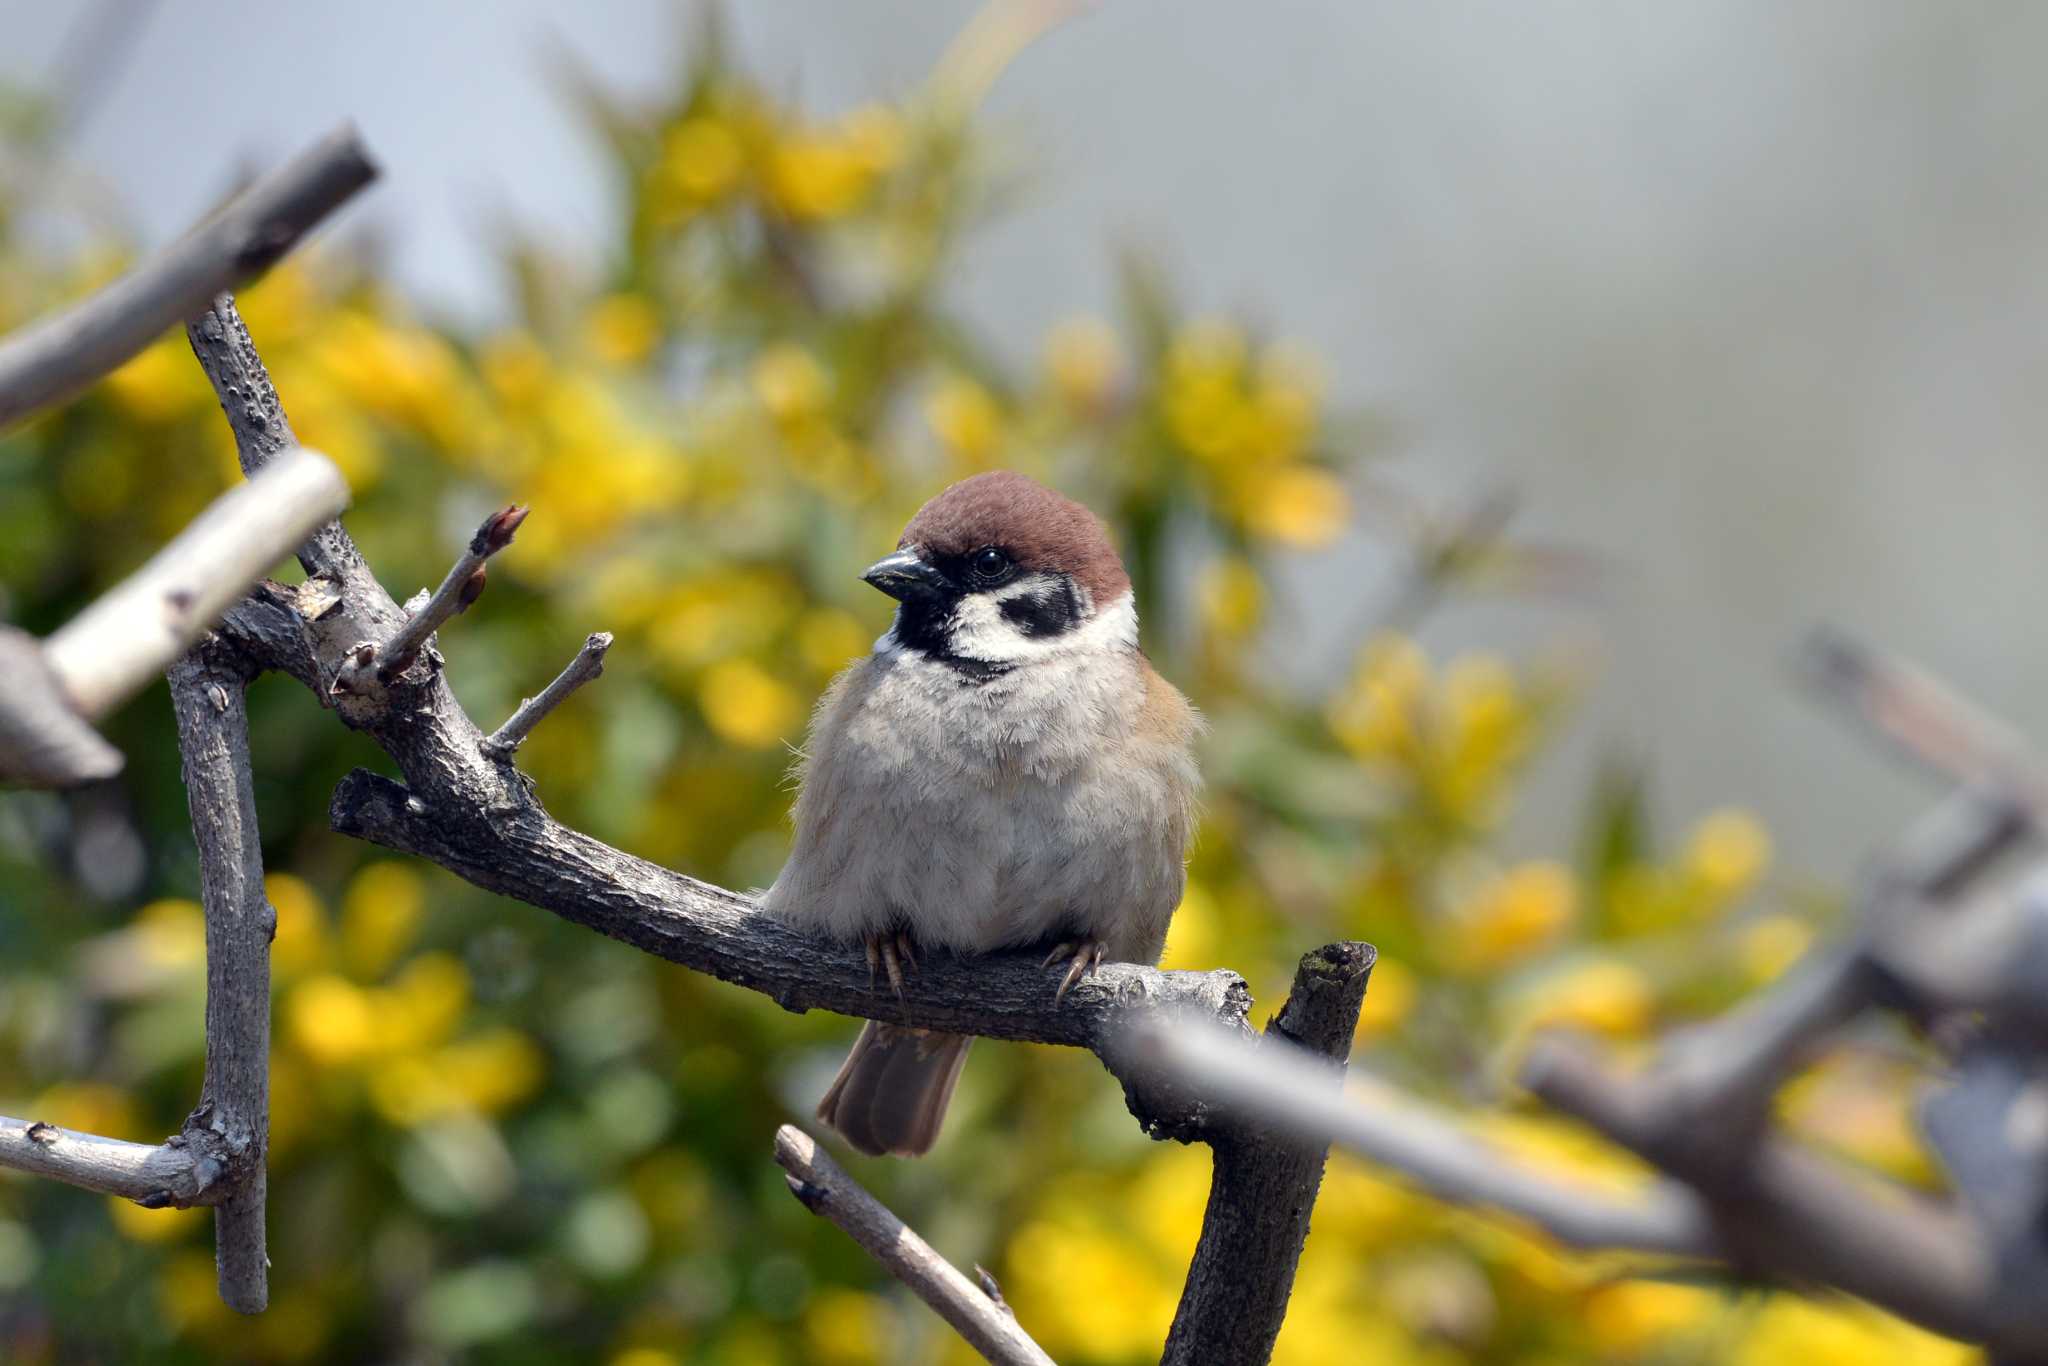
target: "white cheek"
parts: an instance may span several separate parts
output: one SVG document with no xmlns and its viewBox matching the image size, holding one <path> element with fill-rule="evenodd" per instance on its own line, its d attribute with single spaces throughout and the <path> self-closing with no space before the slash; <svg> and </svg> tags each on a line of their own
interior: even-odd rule
<svg viewBox="0 0 2048 1366">
<path fill-rule="evenodd" d="M 1122 594 L 1099 611 L 1092 611 L 1085 589 L 1075 588 L 1081 604 L 1080 623 L 1062 634 L 1032 637 L 1001 612 L 1003 602 L 1063 590 L 1045 576 L 1030 576 L 992 593 L 968 595 L 956 610 L 950 641 L 951 650 L 962 657 L 994 663 L 1025 663 L 1092 651 L 1135 648 L 1138 636 L 1135 606 L 1129 591 Z"/>
</svg>

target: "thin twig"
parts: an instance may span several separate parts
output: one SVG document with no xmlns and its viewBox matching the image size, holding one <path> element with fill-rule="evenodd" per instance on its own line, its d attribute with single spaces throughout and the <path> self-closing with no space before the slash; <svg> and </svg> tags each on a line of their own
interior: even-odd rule
<svg viewBox="0 0 2048 1366">
<path fill-rule="evenodd" d="M 265 1217 L 270 1017 L 270 946 L 277 918 L 265 895 L 262 853 L 255 808 L 244 689 L 251 675 L 245 666 L 216 647 L 202 646 L 180 660 L 169 673 L 192 826 L 198 854 L 207 948 L 206 1067 L 202 1099 L 185 1124 L 188 1142 L 198 1133 L 210 1135 L 226 1158 L 225 1193 L 215 1213 L 218 1283 L 223 1302 L 242 1313 L 259 1313 L 268 1304 Z"/>
<path fill-rule="evenodd" d="M 1621 1198 L 1579 1182 L 1533 1169 L 1458 1124 L 1377 1081 L 1355 1078 L 1340 1092 L 1327 1066 L 1195 1021 L 1150 1024 L 1133 1041 L 1240 1120 L 1331 1143 L 1402 1174 L 1432 1196 L 1461 1205 L 1489 1207 L 1536 1225 L 1561 1241 L 1581 1248 L 1689 1256 L 1715 1256 L 1719 1246 L 1700 1203 L 1676 1182 L 1654 1182 L 1640 1197 Z"/>
<path fill-rule="evenodd" d="M 363 695 L 372 684 L 387 685 L 408 669 L 437 629 L 473 604 L 485 589 L 488 558 L 509 546 L 530 509 L 512 504 L 486 518 L 431 597 L 383 642 L 359 644 L 338 672 L 331 690 L 336 695 Z"/>
<path fill-rule="evenodd" d="M 840 1227 L 952 1326 L 982 1357 L 998 1366 L 1052 1366 L 1052 1359 L 1028 1336 L 1007 1309 L 937 1253 L 917 1233 L 855 1182 L 815 1141 L 796 1127 L 784 1124 L 775 1134 L 775 1159 L 786 1172 L 790 1190 L 806 1208 Z M 1076 1293 L 1090 1293 L 1086 1287 L 1076 1287 Z"/>
<path fill-rule="evenodd" d="M 181 1141 L 158 1145 L 143 1144 L 86 1134 L 47 1123 L 0 1116 L 0 1167 L 46 1177 L 89 1190 L 124 1197 L 152 1207 L 202 1203 L 207 1193 L 200 1179 L 203 1163 L 209 1178 L 219 1164 Z"/>
<path fill-rule="evenodd" d="M 606 654 L 614 640 L 608 631 L 590 634 L 575 659 L 536 697 L 524 699 L 511 717 L 495 732 L 482 742 L 486 752 L 499 759 L 511 755 L 535 727 L 577 688 L 601 676 Z"/>
<path fill-rule="evenodd" d="M 131 576 L 87 607 L 46 641 L 43 652 L 49 668 L 80 716 L 99 718 L 164 670 L 260 576 L 299 545 L 313 528 L 333 519 L 348 503 L 348 485 L 331 461 L 301 449 L 280 456 L 257 476 L 224 492 L 181 533 Z"/>
<path fill-rule="evenodd" d="M 27 414 L 70 398 L 135 355 L 160 334 L 201 312 L 215 296 L 261 275 L 310 229 L 374 178 L 376 170 L 352 127 L 344 125 L 280 168 L 254 182 L 206 220 L 128 274 L 66 310 L 37 321 L 0 340 L 0 431 Z"/>
</svg>

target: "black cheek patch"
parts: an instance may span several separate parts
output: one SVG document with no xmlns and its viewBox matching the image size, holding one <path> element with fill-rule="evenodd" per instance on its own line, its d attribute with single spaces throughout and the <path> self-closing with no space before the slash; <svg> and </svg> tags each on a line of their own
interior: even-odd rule
<svg viewBox="0 0 2048 1366">
<path fill-rule="evenodd" d="M 1081 604 L 1071 581 L 1062 576 L 1045 592 L 1022 595 L 1001 601 L 999 610 L 1004 619 L 1016 625 L 1028 639 L 1064 634 L 1078 623 L 1081 613 Z"/>
</svg>

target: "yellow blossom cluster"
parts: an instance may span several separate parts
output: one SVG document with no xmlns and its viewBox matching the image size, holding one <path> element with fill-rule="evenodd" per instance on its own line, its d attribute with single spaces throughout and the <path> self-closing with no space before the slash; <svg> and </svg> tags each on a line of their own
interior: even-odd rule
<svg viewBox="0 0 2048 1366">
<path fill-rule="evenodd" d="M 1386 633 L 1364 646 L 1350 680 L 1328 703 L 1327 718 L 1334 735 L 1361 761 L 1399 774 L 1449 819 L 1472 826 L 1487 827 L 1498 819 L 1508 783 L 1536 734 L 1540 698 L 1495 655 L 1482 652 L 1457 657 L 1438 675 L 1420 645 L 1406 636 Z"/>
<path fill-rule="evenodd" d="M 668 228 L 736 202 L 745 202 L 795 222 L 808 223 L 840 219 L 860 208 L 882 178 L 904 158 L 907 133 L 898 111 L 882 105 L 865 105 L 830 121 L 814 121 L 764 99 L 758 91 L 737 83 L 707 89 L 700 102 L 664 130 L 659 155 L 648 166 L 643 184 L 644 203 L 653 223 Z"/>
<path fill-rule="evenodd" d="M 1173 338 L 1165 354 L 1157 403 L 1163 426 L 1214 483 L 1219 504 L 1231 511 L 1250 535 L 1286 546 L 1316 549 L 1330 544 L 1346 527 L 1351 512 L 1344 486 L 1331 470 L 1312 460 L 1320 433 L 1324 381 L 1314 358 L 1297 346 L 1272 345 L 1255 354 L 1246 333 L 1229 321 L 1207 318 L 1188 325 Z"/>
</svg>

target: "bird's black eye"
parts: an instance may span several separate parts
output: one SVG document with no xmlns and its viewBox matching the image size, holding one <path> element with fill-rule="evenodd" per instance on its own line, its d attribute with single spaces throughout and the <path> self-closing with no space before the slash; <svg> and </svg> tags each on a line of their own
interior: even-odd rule
<svg viewBox="0 0 2048 1366">
<path fill-rule="evenodd" d="M 989 546 L 976 551 L 971 558 L 971 566 L 976 576 L 985 581 L 1000 579 L 1009 569 L 1012 563 L 1008 554 L 999 547 Z"/>
</svg>

